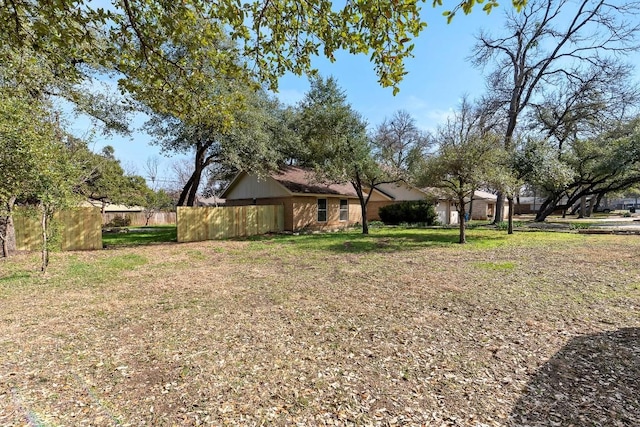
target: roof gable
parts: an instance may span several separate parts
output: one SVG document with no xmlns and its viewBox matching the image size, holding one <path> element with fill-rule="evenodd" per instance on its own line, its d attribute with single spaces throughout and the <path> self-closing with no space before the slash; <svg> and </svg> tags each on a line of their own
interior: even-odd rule
<svg viewBox="0 0 640 427">
<path fill-rule="evenodd" d="M 315 173 L 311 170 L 293 166 L 287 166 L 264 177 L 242 171 L 234 178 L 221 195 L 222 198 L 233 200 L 272 197 L 285 197 L 293 195 L 331 195 L 351 197 L 357 197 L 355 190 L 351 184 L 330 184 L 322 182 Z"/>
<path fill-rule="evenodd" d="M 272 178 L 293 193 L 300 194 L 316 194 L 341 195 L 353 197 L 357 197 L 355 190 L 351 184 L 333 184 L 323 183 L 319 178 L 312 170 L 292 166 L 288 166 L 270 175 Z"/>
<path fill-rule="evenodd" d="M 424 191 L 408 184 L 403 181 L 391 183 L 385 183 L 376 185 L 376 189 L 380 191 L 397 201 L 407 201 L 424 200 L 429 195 Z"/>
</svg>

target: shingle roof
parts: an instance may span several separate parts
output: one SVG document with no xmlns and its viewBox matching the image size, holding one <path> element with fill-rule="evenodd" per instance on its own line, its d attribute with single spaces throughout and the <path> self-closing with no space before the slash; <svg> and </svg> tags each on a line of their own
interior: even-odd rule
<svg viewBox="0 0 640 427">
<path fill-rule="evenodd" d="M 497 200 L 497 196 L 494 194 L 485 191 L 479 190 L 475 190 L 474 195 L 474 199 L 478 199 L 493 200 Z"/>
<path fill-rule="evenodd" d="M 314 194 L 331 194 L 348 196 L 353 197 L 357 197 L 355 190 L 350 183 L 344 184 L 331 184 L 323 183 L 312 170 L 305 169 L 293 166 L 287 166 L 282 169 L 271 174 L 270 176 L 293 193 Z"/>
</svg>

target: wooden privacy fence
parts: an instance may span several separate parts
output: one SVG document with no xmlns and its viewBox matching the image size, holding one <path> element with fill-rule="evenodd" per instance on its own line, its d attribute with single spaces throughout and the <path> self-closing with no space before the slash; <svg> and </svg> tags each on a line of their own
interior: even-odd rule
<svg viewBox="0 0 640 427">
<path fill-rule="evenodd" d="M 284 207 L 280 205 L 266 205 L 258 206 L 253 205 L 249 206 L 209 207 L 177 207 L 177 242 L 189 242 L 239 237 L 283 231 L 284 227 Z"/>
<path fill-rule="evenodd" d="M 57 225 L 59 230 L 58 240 L 61 250 L 93 250 L 102 249 L 102 218 L 99 208 L 75 208 L 54 213 L 54 221 Z M 36 251 L 42 249 L 42 235 L 41 218 L 39 212 L 30 213 L 22 209 L 16 209 L 13 216 L 16 238 L 17 250 Z"/>
</svg>

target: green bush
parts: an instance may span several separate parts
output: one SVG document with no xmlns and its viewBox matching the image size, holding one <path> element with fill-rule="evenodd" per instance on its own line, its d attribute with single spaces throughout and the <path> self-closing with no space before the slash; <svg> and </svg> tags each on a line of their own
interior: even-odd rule
<svg viewBox="0 0 640 427">
<path fill-rule="evenodd" d="M 379 209 L 380 218 L 383 223 L 389 225 L 397 225 L 401 223 L 414 224 L 424 224 L 428 226 L 437 224 L 437 216 L 434 204 L 428 201 L 407 201 L 399 203 L 385 206 Z"/>
<path fill-rule="evenodd" d="M 507 230 L 508 228 L 508 221 L 501 221 L 497 223 L 496 224 L 496 228 L 499 230 Z M 525 224 L 521 221 L 513 221 L 513 228 L 522 228 Z"/>
</svg>

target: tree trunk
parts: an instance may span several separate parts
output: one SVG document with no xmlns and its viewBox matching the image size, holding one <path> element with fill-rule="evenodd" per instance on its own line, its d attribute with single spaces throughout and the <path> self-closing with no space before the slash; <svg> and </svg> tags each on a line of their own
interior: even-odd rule
<svg viewBox="0 0 640 427">
<path fill-rule="evenodd" d="M 196 165 L 196 168 L 192 176 L 193 179 L 190 191 L 188 196 L 186 206 L 195 206 L 198 188 L 200 183 L 202 171 L 203 169 L 201 165 Z"/>
<path fill-rule="evenodd" d="M 556 209 L 560 196 L 555 194 L 549 197 L 541 204 L 535 219 L 536 222 L 542 222 Z"/>
<path fill-rule="evenodd" d="M 360 202 L 362 214 L 362 234 L 368 235 L 369 234 L 369 230 L 367 216 L 367 206 L 365 201 L 363 197 L 361 199 L 360 197 Z"/>
<path fill-rule="evenodd" d="M 185 206 L 185 201 L 190 190 L 193 180 L 193 175 L 192 175 L 187 182 L 183 188 L 179 197 L 177 204 L 177 206 Z"/>
<path fill-rule="evenodd" d="M 2 257 L 9 257 L 11 253 L 17 251 L 17 245 L 15 233 L 15 229 L 12 215 L 16 197 L 11 197 L 5 205 L 6 213 L 0 217 L 0 239 L 2 242 Z"/>
<path fill-rule="evenodd" d="M 590 198 L 586 213 L 586 217 L 591 217 L 591 213 L 592 214 L 594 209 L 594 205 L 596 197 L 592 195 L 592 197 Z"/>
<path fill-rule="evenodd" d="M 367 206 L 368 198 L 365 199 L 361 181 L 360 174 L 356 171 L 355 175 L 355 179 L 351 183 L 354 188 L 359 199 L 360 204 L 361 208 L 362 224 L 362 234 L 369 235 L 369 230 L 367 216 Z"/>
<path fill-rule="evenodd" d="M 194 171 L 189 180 L 183 189 L 178 202 L 178 206 L 184 206 L 186 198 L 186 206 L 194 206 L 196 201 L 197 193 L 203 171 L 211 163 L 212 157 L 205 158 L 206 151 L 211 144 L 205 144 L 197 148 L 194 166 Z"/>
<path fill-rule="evenodd" d="M 500 191 L 497 193 L 497 197 L 495 209 L 495 214 L 493 222 L 493 224 L 497 224 L 503 221 L 504 215 L 504 203 L 505 197 L 504 192 Z"/>
<path fill-rule="evenodd" d="M 586 196 L 582 196 L 580 199 L 580 205 L 578 219 L 584 218 L 586 213 Z"/>
<path fill-rule="evenodd" d="M 604 209 L 608 209 L 610 208 L 609 205 L 608 198 L 604 197 L 606 193 L 598 193 L 596 197 L 596 201 L 593 207 L 594 209 L 598 209 L 600 207 L 603 197 L 605 200 Z"/>
<path fill-rule="evenodd" d="M 458 210 L 459 218 L 459 244 L 466 244 L 466 238 L 465 215 L 466 215 L 464 197 L 463 197 L 458 200 L 459 206 Z"/>
<path fill-rule="evenodd" d="M 509 209 L 508 216 L 508 234 L 513 234 L 513 214 L 514 200 L 512 196 L 508 196 L 508 205 Z"/>
<path fill-rule="evenodd" d="M 470 195 L 469 210 L 469 220 L 470 222 L 473 218 L 473 204 L 474 200 L 475 190 L 473 190 Z"/>
<path fill-rule="evenodd" d="M 48 245 L 47 234 L 47 225 L 48 209 L 42 204 L 41 228 L 42 226 L 42 262 L 41 271 L 45 274 L 49 261 Z"/>
</svg>

